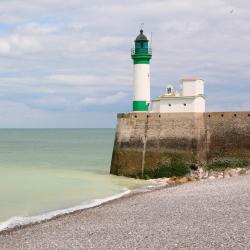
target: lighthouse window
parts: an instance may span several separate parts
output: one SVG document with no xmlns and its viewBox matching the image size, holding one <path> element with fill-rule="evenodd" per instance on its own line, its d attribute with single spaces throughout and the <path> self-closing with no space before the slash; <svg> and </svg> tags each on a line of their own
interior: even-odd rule
<svg viewBox="0 0 250 250">
<path fill-rule="evenodd" d="M 171 104 L 169 104 L 169 107 L 171 107 Z"/>
<path fill-rule="evenodd" d="M 136 48 L 139 49 L 141 48 L 141 43 L 140 42 L 136 42 Z"/>
<path fill-rule="evenodd" d="M 184 103 L 184 106 L 186 106 L 186 103 Z"/>
<path fill-rule="evenodd" d="M 147 49 L 148 47 L 148 41 L 136 41 L 135 44 L 135 48 L 138 49 L 143 49 L 141 48 Z"/>
</svg>

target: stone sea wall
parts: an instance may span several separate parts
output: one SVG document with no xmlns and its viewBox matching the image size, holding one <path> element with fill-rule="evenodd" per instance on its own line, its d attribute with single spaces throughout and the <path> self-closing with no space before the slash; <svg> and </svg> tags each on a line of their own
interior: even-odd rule
<svg viewBox="0 0 250 250">
<path fill-rule="evenodd" d="M 203 166 L 209 163 L 221 160 L 236 159 L 250 159 L 250 112 L 209 112 L 205 113 L 124 113 L 118 114 L 116 133 L 110 172 L 115 175 L 134 176 L 140 176 L 146 171 L 153 171 L 162 165 L 168 163 L 173 158 L 179 158 L 191 165 L 196 164 Z"/>
</svg>

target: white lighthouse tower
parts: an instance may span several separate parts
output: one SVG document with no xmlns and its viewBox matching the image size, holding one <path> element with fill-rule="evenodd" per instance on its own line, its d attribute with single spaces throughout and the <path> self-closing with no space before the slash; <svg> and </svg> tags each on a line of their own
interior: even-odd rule
<svg viewBox="0 0 250 250">
<path fill-rule="evenodd" d="M 133 111 L 138 112 L 143 112 L 148 111 L 149 106 L 150 102 L 150 60 L 152 56 L 152 51 L 149 47 L 148 41 L 147 37 L 143 34 L 143 30 L 141 28 L 140 32 L 135 41 L 135 47 L 132 51 L 131 56 L 133 60 L 134 66 L 133 86 L 134 90 L 133 103 Z"/>
</svg>

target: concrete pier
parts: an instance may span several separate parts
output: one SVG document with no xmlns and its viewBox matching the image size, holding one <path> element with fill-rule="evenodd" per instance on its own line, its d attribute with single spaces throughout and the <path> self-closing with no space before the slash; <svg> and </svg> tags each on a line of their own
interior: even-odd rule
<svg viewBox="0 0 250 250">
<path fill-rule="evenodd" d="M 220 160 L 233 159 L 237 160 L 246 159 L 250 159 L 250 112 L 235 112 L 177 113 L 136 113 L 124 113 L 118 114 L 116 133 L 110 172 L 116 175 L 133 176 L 140 175 L 145 171 L 149 171 L 157 169 L 163 164 L 169 161 L 174 157 L 180 158 L 189 164 L 194 164 L 205 165 L 208 163 Z"/>
</svg>

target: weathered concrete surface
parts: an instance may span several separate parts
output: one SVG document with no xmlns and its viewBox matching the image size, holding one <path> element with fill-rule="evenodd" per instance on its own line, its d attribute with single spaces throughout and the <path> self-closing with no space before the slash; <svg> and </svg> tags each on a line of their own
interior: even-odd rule
<svg viewBox="0 0 250 250">
<path fill-rule="evenodd" d="M 220 112 L 216 113 L 126 113 L 118 114 L 118 118 L 116 134 L 111 165 L 111 174 L 130 176 L 140 175 L 145 171 L 157 169 L 161 165 L 167 162 L 173 157 L 181 158 L 190 164 L 197 163 L 202 165 L 212 161 L 231 158 L 235 159 L 250 158 L 250 112 Z"/>
<path fill-rule="evenodd" d="M 214 249 L 237 250 L 250 249 L 250 175 L 210 181 L 194 182 L 166 189 L 159 190 L 134 196 L 126 197 L 98 207 L 59 217 L 53 220 L 0 235 L 0 250 L 44 250 L 99 249 L 108 250 L 129 249 L 136 249 L 141 250 L 150 249 L 184 249 L 209 250 Z"/>
<path fill-rule="evenodd" d="M 207 141 L 208 151 L 207 157 L 209 161 L 218 158 L 226 158 L 230 157 L 241 158 L 250 158 L 250 112 L 230 112 L 222 113 L 216 112 L 218 113 L 207 113 L 205 116 L 205 121 L 207 133 Z"/>
</svg>

